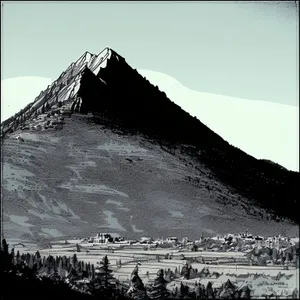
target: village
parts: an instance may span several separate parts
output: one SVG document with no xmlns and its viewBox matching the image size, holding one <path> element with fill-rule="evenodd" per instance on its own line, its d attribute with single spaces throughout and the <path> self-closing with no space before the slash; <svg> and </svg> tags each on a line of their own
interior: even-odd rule
<svg viewBox="0 0 300 300">
<path fill-rule="evenodd" d="M 42 256 L 71 256 L 76 254 L 78 260 L 98 266 L 104 255 L 108 257 L 114 277 L 126 288 L 130 287 L 130 279 L 133 271 L 138 268 L 138 275 L 146 286 L 153 284 L 159 270 L 164 270 L 165 278 L 169 282 L 167 286 L 171 293 L 179 289 L 181 284 L 187 285 L 191 291 L 199 285 L 207 286 L 209 282 L 215 290 L 226 284 L 233 284 L 238 289 L 242 289 L 245 285 L 250 287 L 252 298 L 270 298 L 274 297 L 289 298 L 299 291 L 299 238 L 295 238 L 280 236 L 268 237 L 254 236 L 247 232 L 238 234 L 228 234 L 224 236 L 202 237 L 194 241 L 184 238 L 171 237 L 155 239 L 148 237 L 142 237 L 138 239 L 127 239 L 123 237 L 115 237 L 109 233 L 99 233 L 94 236 L 85 238 L 76 238 L 51 242 L 51 244 L 39 250 Z M 190 270 L 188 278 L 184 273 L 186 269 Z M 30 252 L 30 249 L 21 249 L 21 251 Z"/>
<path fill-rule="evenodd" d="M 140 239 L 128 239 L 124 237 L 113 237 L 113 235 L 109 233 L 99 233 L 94 236 L 86 238 L 75 238 L 72 240 L 65 241 L 65 244 L 76 244 L 78 250 L 99 246 L 106 246 L 111 249 L 118 247 L 115 249 L 126 249 L 124 248 L 136 249 L 141 248 L 145 250 L 161 248 L 171 248 L 176 249 L 179 251 L 186 251 L 199 252 L 203 251 L 216 252 L 242 252 L 247 254 L 261 249 L 274 249 L 277 253 L 278 259 L 274 261 L 275 253 L 272 260 L 261 260 L 257 263 L 263 265 L 282 264 L 284 260 L 285 265 L 292 265 L 296 266 L 296 252 L 289 255 L 285 255 L 291 248 L 296 249 L 299 244 L 299 237 L 285 237 L 280 235 L 271 237 L 255 236 L 247 232 L 243 233 L 235 234 L 229 234 L 222 236 L 205 237 L 203 236 L 197 240 L 193 241 L 187 237 L 183 237 L 180 241 L 179 237 L 171 236 L 172 237 L 154 239 L 151 237 L 140 237 Z M 286 259 L 281 260 L 284 256 Z"/>
<path fill-rule="evenodd" d="M 197 290 L 201 286 L 206 287 L 210 284 L 215 292 L 227 286 L 234 286 L 235 292 L 247 288 L 252 298 L 289 298 L 299 295 L 299 238 L 280 236 L 269 237 L 255 236 L 247 232 L 243 233 L 209 237 L 202 236 L 197 240 L 192 241 L 185 237 L 181 239 L 174 236 L 155 239 L 145 236 L 138 239 L 128 239 L 124 237 L 118 237 L 111 233 L 99 233 L 92 237 L 55 240 L 43 247 L 32 246 L 25 244 L 15 244 L 13 248 L 21 253 L 34 253 L 38 250 L 42 257 L 74 257 L 83 263 L 95 266 L 96 273 L 104 257 L 108 259 L 114 277 L 121 286 L 126 290 L 130 288 L 132 275 L 135 272 L 146 287 L 150 287 L 155 281 L 159 272 L 163 271 L 164 277 L 167 283 L 167 289 L 175 295 L 182 285 L 188 288 L 190 292 Z"/>
<path fill-rule="evenodd" d="M 113 235 L 108 233 L 98 233 L 96 236 L 87 238 L 81 239 L 81 242 L 86 242 L 96 244 L 110 243 L 115 244 L 126 244 L 130 245 L 135 244 L 152 244 L 161 245 L 166 244 L 185 245 L 183 246 L 198 244 L 207 241 L 211 240 L 216 241 L 222 243 L 226 243 L 230 245 L 236 243 L 240 241 L 253 246 L 254 247 L 274 247 L 279 249 L 281 245 L 294 245 L 299 242 L 299 237 L 293 237 L 293 238 L 281 236 L 281 235 L 271 237 L 255 236 L 247 232 L 245 233 L 234 234 L 230 233 L 222 236 L 206 237 L 203 236 L 199 238 L 199 240 L 192 241 L 185 237 L 181 240 L 177 237 L 167 237 L 165 240 L 163 237 L 156 239 L 151 238 L 153 237 L 142 237 L 138 240 L 134 239 L 127 239 L 124 237 L 113 237 Z"/>
</svg>

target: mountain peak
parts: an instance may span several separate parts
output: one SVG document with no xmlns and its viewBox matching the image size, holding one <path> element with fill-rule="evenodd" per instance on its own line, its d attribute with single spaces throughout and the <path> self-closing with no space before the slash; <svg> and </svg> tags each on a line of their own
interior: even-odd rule
<svg viewBox="0 0 300 300">
<path fill-rule="evenodd" d="M 50 150 L 57 146 L 52 153 L 57 160 L 47 154 L 49 161 L 44 167 L 46 171 L 55 164 L 56 171 L 64 164 L 69 164 L 75 152 L 76 145 L 81 144 L 77 151 L 77 162 L 90 155 L 103 156 L 99 153 L 100 145 L 104 139 L 113 140 L 118 137 L 119 131 L 139 139 L 149 141 L 149 150 L 155 143 L 164 157 L 166 152 L 180 158 L 180 166 L 173 174 L 161 172 L 169 169 L 164 164 L 165 158 L 158 163 L 156 159 L 146 155 L 140 160 L 133 160 L 135 150 L 122 150 L 122 155 L 131 153 L 129 158 L 130 165 L 126 165 L 123 177 L 118 177 L 117 173 L 111 177 L 115 184 L 119 184 L 128 179 L 128 187 L 133 187 L 132 170 L 145 160 L 142 170 L 138 176 L 142 182 L 140 186 L 123 195 L 137 199 L 144 196 L 142 203 L 134 203 L 141 206 L 144 212 L 146 203 L 157 196 L 165 201 L 163 189 L 183 192 L 190 204 L 196 204 L 198 200 L 212 207 L 222 205 L 228 207 L 232 205 L 234 212 L 238 204 L 249 215 L 256 217 L 269 215 L 259 213 L 263 209 L 271 209 L 272 217 L 276 214 L 296 220 L 298 216 L 294 208 L 296 204 L 294 195 L 298 190 L 298 174 L 289 172 L 269 163 L 257 160 L 229 144 L 197 119 L 189 114 L 169 99 L 158 87 L 153 85 L 129 65 L 124 58 L 107 46 L 97 55 L 86 52 L 74 62 L 44 91 L 31 103 L 13 117 L 2 123 L 3 134 L 12 133 L 18 134 L 23 131 L 33 130 L 46 132 L 34 134 L 41 140 L 50 136 L 60 137 L 61 143 L 45 147 Z M 104 169 L 105 162 L 98 160 L 95 181 L 99 180 L 99 173 L 105 174 L 97 193 L 103 193 L 103 182 L 107 181 L 111 170 L 118 169 L 110 166 L 103 172 L 99 172 L 99 167 Z M 74 181 L 70 180 L 67 186 L 76 193 L 81 185 L 74 186 Z M 156 183 L 149 188 L 147 183 L 158 179 L 163 186 L 159 187 Z M 69 165 L 64 167 L 65 174 L 62 178 L 69 176 Z M 176 184 L 184 181 L 183 189 L 176 190 Z M 185 184 L 198 187 L 187 192 Z M 220 219 L 220 225 L 226 222 L 230 223 L 232 219 Z M 108 158 L 112 157 L 110 144 L 106 147 L 109 152 Z M 159 169 L 155 176 L 150 174 L 155 167 Z M 199 220 L 200 205 L 198 210 L 194 220 Z M 7 144 L 20 143 L 15 138 Z M 234 221 L 241 215 L 233 213 Z M 120 170 L 120 158 L 115 162 Z M 54 134 L 51 129 L 62 129 Z M 56 186 L 59 181 L 55 179 L 52 184 Z M 11 198 L 15 199 L 16 194 L 11 192 Z M 71 116 L 74 111 L 72 118 L 68 119 L 63 116 Z M 156 216 L 157 208 L 151 212 Z M 91 194 L 95 191 L 88 187 Z M 85 146 L 91 146 L 87 152 Z M 24 147 L 28 146 L 25 138 Z M 284 198 L 286 205 L 281 205 Z M 33 167 L 38 166 L 34 160 Z M 161 222 L 166 218 L 164 213 Z M 169 174 L 168 178 L 161 174 Z M 11 191 L 11 183 L 7 191 Z M 215 218 L 210 221 L 217 223 Z M 118 134 L 113 130 L 118 128 Z M 182 208 L 189 205 L 182 204 Z M 58 197 L 63 198 L 65 193 Z M 90 126 L 98 124 L 103 126 Z M 82 118 L 82 114 L 88 115 Z M 79 195 L 71 195 L 75 198 Z"/>
<path fill-rule="evenodd" d="M 20 128 L 23 120 L 29 120 L 45 111 L 44 107 L 50 108 L 58 102 L 63 103 L 69 102 L 72 100 L 76 100 L 78 91 L 79 91 L 81 84 L 81 79 L 86 69 L 98 78 L 100 82 L 104 83 L 104 81 L 98 76 L 101 69 L 106 68 L 108 61 L 113 55 L 118 62 L 120 56 L 110 48 L 106 47 L 97 55 L 86 50 L 75 62 L 72 62 L 66 70 L 60 74 L 60 76 L 35 98 L 33 102 L 29 104 L 22 110 L 14 116 L 4 121 L 1 125 L 1 132 L 3 137 L 9 130 L 11 132 L 18 128 Z M 29 123 L 33 124 L 32 119 Z"/>
</svg>

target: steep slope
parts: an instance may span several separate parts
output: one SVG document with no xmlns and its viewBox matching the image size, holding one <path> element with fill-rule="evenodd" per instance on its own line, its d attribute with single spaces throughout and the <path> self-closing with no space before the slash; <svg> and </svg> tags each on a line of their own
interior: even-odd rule
<svg viewBox="0 0 300 300">
<path fill-rule="evenodd" d="M 183 85 L 174 78 L 163 73 L 139 69 L 138 72 L 147 78 L 151 83 L 159 86 L 167 95 L 167 97 L 193 116 L 197 117 L 203 123 L 219 135 L 223 137 L 226 141 L 258 159 L 269 159 L 281 165 L 287 169 L 299 172 L 299 107 L 264 101 L 246 99 L 201 92 L 189 89 Z"/>
<path fill-rule="evenodd" d="M 83 73 L 82 84 L 78 92 L 82 104 L 80 112 L 98 112 L 112 119 L 114 123 L 118 122 L 122 127 L 132 128 L 134 132 L 138 131 L 161 140 L 167 141 L 168 145 L 173 144 L 189 144 L 191 153 L 198 156 L 200 161 L 209 167 L 219 179 L 235 188 L 249 198 L 253 198 L 268 208 L 274 209 L 278 214 L 290 217 L 296 221 L 297 217 L 294 208 L 299 191 L 298 187 L 299 173 L 289 172 L 263 161 L 259 161 L 236 148 L 230 145 L 198 120 L 192 117 L 178 106 L 167 98 L 165 94 L 152 85 L 128 65 L 123 58 L 113 52 L 111 59 L 107 61 L 106 68 L 100 68 L 98 75 L 96 76 L 87 69 Z M 101 78 L 107 84 L 98 83 L 98 88 L 94 87 L 97 82 L 96 77 Z M 287 206 L 282 206 L 282 199 L 286 201 Z"/>
<path fill-rule="evenodd" d="M 267 220 L 268 216 L 264 211 L 254 207 L 244 198 L 216 180 L 208 169 L 180 151 L 180 148 L 172 153 L 167 152 L 165 148 L 145 137 L 121 134 L 111 130 L 105 125 L 95 124 L 92 117 L 73 114 L 71 118 L 67 118 L 62 129 L 57 131 L 22 132 L 23 142 L 14 138 L 17 133 L 5 140 L 3 150 L 3 205 L 4 229 L 7 236 L 22 239 L 39 239 L 39 237 L 90 235 L 100 231 L 111 232 L 131 237 L 146 235 L 158 236 L 175 235 L 182 237 L 198 238 L 203 234 L 223 233 L 248 230 L 255 234 L 295 234 L 298 228 L 290 222 L 279 223 L 275 221 Z"/>
<path fill-rule="evenodd" d="M 87 52 L 64 72 L 24 110 L 2 123 L 3 149 L 3 199 L 5 222 L 5 230 L 14 236 L 20 236 L 26 232 L 31 236 L 64 235 L 103 230 L 112 228 L 118 232 L 159 235 L 171 234 L 197 236 L 203 231 L 219 232 L 245 228 L 250 228 L 255 232 L 265 233 L 276 230 L 296 230 L 296 226 L 287 221 L 281 223 L 267 222 L 270 217 L 279 220 L 284 216 L 296 221 L 298 216 L 295 210 L 298 188 L 299 173 L 290 172 L 264 161 L 259 161 L 230 145 L 198 120 L 192 117 L 167 98 L 165 94 L 129 66 L 123 58 L 111 49 L 107 48 L 97 56 Z M 110 131 L 117 128 L 120 134 Z M 124 158 L 124 154 L 133 156 Z"/>
</svg>

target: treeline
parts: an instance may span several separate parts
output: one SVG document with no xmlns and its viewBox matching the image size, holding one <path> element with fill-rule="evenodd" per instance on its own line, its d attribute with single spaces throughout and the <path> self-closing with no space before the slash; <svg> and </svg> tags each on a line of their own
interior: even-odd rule
<svg viewBox="0 0 300 300">
<path fill-rule="evenodd" d="M 274 264 L 281 264 L 279 265 L 292 264 L 297 266 L 295 267 L 299 267 L 299 243 L 297 243 L 297 244 L 289 246 L 285 249 L 279 249 L 266 247 L 262 248 L 255 248 L 250 252 L 248 253 L 248 257 L 254 264 L 261 265 L 267 265 L 267 262 L 271 262 Z"/>
<path fill-rule="evenodd" d="M 96 298 L 100 299 L 123 300 L 138 299 L 142 300 L 161 299 L 227 299 L 229 296 L 238 299 L 245 299 L 250 298 L 250 291 L 247 286 L 242 289 L 238 290 L 235 285 L 228 281 L 219 289 L 213 289 L 211 281 L 205 286 L 197 282 L 191 287 L 182 283 L 171 290 L 167 288 L 167 284 L 179 278 L 187 279 L 200 278 L 207 278 L 208 276 L 203 269 L 200 273 L 189 265 L 183 266 L 181 271 L 176 269 L 175 272 L 168 270 L 159 270 L 153 284 L 145 286 L 143 282 L 139 276 L 137 267 L 133 270 L 129 287 L 121 283 L 113 276 L 107 256 L 104 256 L 101 262 L 95 268 L 93 264 L 83 262 L 78 260 L 75 253 L 72 257 L 60 256 L 55 256 L 42 257 L 38 251 L 33 254 L 21 254 L 13 249 L 9 252 L 9 248 L 5 240 L 3 240 L 1 246 L 2 299 L 9 299 L 17 297 L 32 297 L 43 296 L 43 298 L 52 298 L 56 296 L 63 297 L 71 297 L 75 299 L 89 299 Z"/>
<path fill-rule="evenodd" d="M 33 297 L 52 298 L 56 296 L 65 296 L 77 299 L 88 299 L 96 297 L 103 299 L 131 299 L 125 296 L 125 291 L 111 275 L 112 271 L 109 267 L 109 262 L 106 256 L 100 263 L 100 266 L 96 268 L 92 265 L 78 260 L 75 253 L 73 257 L 59 256 L 54 257 L 50 255 L 47 257 L 42 257 L 38 251 L 33 254 L 20 254 L 18 250 L 15 254 L 14 248 L 9 252 L 9 248 L 4 238 L 1 245 L 1 266 L 2 284 L 1 293 L 2 299 L 9 299 L 18 297 L 27 298 Z"/>
</svg>

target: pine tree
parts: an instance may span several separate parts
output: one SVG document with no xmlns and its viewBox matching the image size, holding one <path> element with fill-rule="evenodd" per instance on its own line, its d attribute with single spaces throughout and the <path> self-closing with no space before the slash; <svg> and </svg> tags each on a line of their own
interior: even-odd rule
<svg viewBox="0 0 300 300">
<path fill-rule="evenodd" d="M 61 259 L 63 258 L 59 259 L 59 261 L 57 269 L 58 275 L 61 277 L 59 278 L 64 278 L 66 276 L 66 272 L 64 268 L 63 267 L 63 259 Z"/>
<path fill-rule="evenodd" d="M 165 274 L 165 279 L 169 282 L 173 281 L 176 277 L 175 273 L 171 270 L 169 269 L 168 269 Z"/>
<path fill-rule="evenodd" d="M 16 259 L 16 263 L 17 265 L 20 264 L 21 259 L 20 258 L 20 254 L 19 250 L 17 250 Z"/>
<path fill-rule="evenodd" d="M 16 265 L 16 263 L 15 258 L 16 260 L 15 255 L 14 248 L 12 248 L 10 255 L 10 257 L 12 265 Z"/>
<path fill-rule="evenodd" d="M 56 281 L 56 282 L 61 280 L 61 278 L 57 269 L 55 269 L 53 273 L 50 275 L 50 279 L 54 281 Z"/>
<path fill-rule="evenodd" d="M 51 274 L 55 272 L 57 268 L 56 267 L 56 259 L 51 255 L 50 254 L 49 259 L 48 271 L 49 273 L 47 274 Z"/>
<path fill-rule="evenodd" d="M 78 274 L 78 270 L 73 267 L 72 265 L 71 268 L 68 273 L 67 277 L 70 281 L 71 282 L 73 283 L 76 282 L 76 281 L 81 279 L 80 274 Z"/>
<path fill-rule="evenodd" d="M 197 280 L 195 283 L 195 293 L 196 299 L 199 299 L 200 297 L 201 291 L 200 284 L 197 283 Z"/>
<path fill-rule="evenodd" d="M 242 289 L 242 291 L 240 297 L 242 299 L 250 299 L 251 293 L 251 292 L 248 286 L 244 286 Z"/>
<path fill-rule="evenodd" d="M 94 280 L 95 278 L 95 268 L 93 263 L 91 266 L 91 279 Z"/>
<path fill-rule="evenodd" d="M 67 258 L 68 257 L 64 256 L 62 258 L 62 268 L 65 270 L 67 270 Z"/>
<path fill-rule="evenodd" d="M 41 265 L 42 259 L 39 251 L 38 250 L 35 254 L 35 262 L 36 262 L 38 267 L 42 266 Z"/>
<path fill-rule="evenodd" d="M 210 282 L 208 282 L 206 289 L 207 300 L 208 299 L 212 299 L 216 298 L 214 296 L 213 288 L 212 287 L 212 283 Z"/>
<path fill-rule="evenodd" d="M 147 299 L 147 293 L 144 285 L 141 279 L 138 274 L 138 264 L 134 269 L 131 275 L 130 286 L 129 290 L 127 292 L 127 296 L 134 300 L 143 300 Z"/>
<path fill-rule="evenodd" d="M 295 299 L 299 299 L 299 292 L 297 288 L 295 288 L 292 294 L 292 298 Z"/>
<path fill-rule="evenodd" d="M 33 255 L 28 253 L 27 252 L 26 259 L 26 263 L 29 268 L 32 269 L 34 265 Z"/>
<path fill-rule="evenodd" d="M 202 299 L 206 299 L 206 293 L 205 286 L 202 284 L 200 284 L 200 294 L 199 298 Z"/>
<path fill-rule="evenodd" d="M 187 265 L 189 264 L 187 262 L 186 265 L 183 266 L 181 272 L 181 276 L 182 276 L 186 279 L 188 280 L 189 278 L 190 280 L 191 266 Z"/>
<path fill-rule="evenodd" d="M 44 255 L 42 262 L 43 267 L 46 267 L 47 265 L 47 260 L 45 256 Z"/>
<path fill-rule="evenodd" d="M 180 299 L 188 299 L 189 289 L 189 288 L 187 285 L 183 285 L 183 284 L 181 281 L 179 293 L 180 297 Z"/>
<path fill-rule="evenodd" d="M 110 264 L 107 256 L 108 255 L 104 256 L 101 262 L 100 263 L 100 267 L 97 268 L 96 275 L 97 280 L 105 289 L 109 289 L 112 285 L 112 280 L 115 278 L 112 276 L 112 272 L 113 272 L 109 267 Z"/>
<path fill-rule="evenodd" d="M 77 267 L 78 261 L 76 253 L 75 252 L 72 258 L 72 265 L 75 269 Z"/>
<path fill-rule="evenodd" d="M 2 269 L 4 272 L 8 272 L 10 267 L 10 263 L 11 261 L 8 249 L 9 248 L 7 243 L 5 239 L 3 239 L 1 245 L 1 265 Z"/>
<path fill-rule="evenodd" d="M 162 299 L 160 300 L 166 299 L 169 297 L 169 293 L 166 287 L 167 282 L 164 278 L 164 273 L 163 269 L 160 269 L 157 273 L 157 277 L 155 278 L 154 283 L 151 288 L 149 292 L 149 298 L 152 299 Z"/>
</svg>

